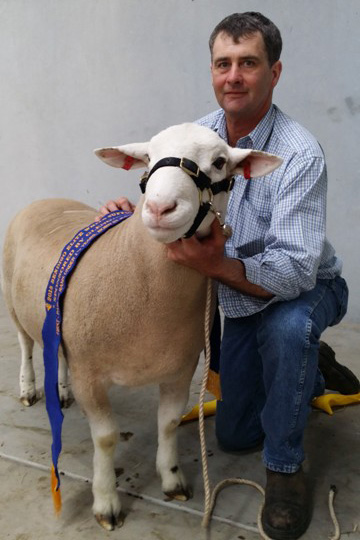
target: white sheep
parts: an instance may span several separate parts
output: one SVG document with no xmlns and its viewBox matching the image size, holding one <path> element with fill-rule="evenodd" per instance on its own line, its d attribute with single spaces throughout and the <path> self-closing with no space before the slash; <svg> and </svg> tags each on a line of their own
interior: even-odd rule
<svg viewBox="0 0 360 540">
<path fill-rule="evenodd" d="M 244 161 L 251 166 L 251 177 L 262 176 L 279 166 L 281 159 L 261 152 L 231 148 L 213 131 L 193 124 L 182 124 L 162 131 L 148 142 L 97 150 L 96 154 L 111 166 L 126 168 L 148 167 L 152 173 L 147 183 L 145 195 L 141 199 L 133 216 L 104 234 L 84 254 L 70 280 L 63 305 L 62 349 L 70 370 L 74 396 L 89 420 L 94 447 L 93 511 L 99 523 L 106 529 L 113 529 L 120 514 L 120 501 L 116 489 L 113 457 L 118 435 L 107 395 L 108 388 L 113 384 L 135 386 L 157 383 L 160 387 L 158 418 L 158 447 L 156 465 L 162 480 L 162 489 L 168 496 L 183 500 L 189 497 L 189 489 L 178 463 L 176 430 L 187 402 L 190 384 L 204 341 L 203 323 L 205 306 L 206 279 L 197 272 L 172 262 L 167 258 L 165 244 L 182 237 L 189 231 L 199 210 L 200 200 L 207 201 L 212 196 L 209 189 L 202 191 L 195 185 L 194 166 L 216 183 L 235 174 L 242 174 Z M 79 202 L 62 199 L 50 199 L 33 203 L 20 212 L 10 224 L 5 241 L 3 261 L 3 286 L 6 302 L 17 327 L 22 354 L 20 381 L 21 399 L 29 406 L 35 401 L 35 383 L 31 357 L 34 341 L 42 345 L 41 333 L 44 320 L 44 293 L 49 277 L 62 249 L 77 231 L 94 221 L 97 211 Z M 229 192 L 223 191 L 214 196 L 212 206 L 199 226 L 196 234 L 206 235 L 215 216 L 214 209 L 224 216 Z M 63 403 L 68 401 L 64 360 L 59 368 L 60 392 Z M 184 158 L 181 165 L 153 167 L 166 157 Z"/>
</svg>

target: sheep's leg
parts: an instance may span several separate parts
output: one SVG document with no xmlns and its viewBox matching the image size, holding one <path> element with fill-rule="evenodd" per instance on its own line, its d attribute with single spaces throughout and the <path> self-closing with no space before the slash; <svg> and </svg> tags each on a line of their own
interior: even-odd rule
<svg viewBox="0 0 360 540">
<path fill-rule="evenodd" d="M 89 387 L 87 383 L 82 389 L 78 384 L 74 378 L 73 384 L 76 399 L 86 414 L 89 422 L 94 446 L 93 468 L 94 470 L 92 491 L 94 496 L 93 511 L 96 519 L 101 526 L 107 530 L 112 530 L 117 526 L 123 525 L 119 520 L 121 505 L 118 493 L 116 490 L 116 479 L 114 467 L 114 454 L 119 437 L 118 433 L 118 429 L 113 417 L 110 405 L 105 388 L 99 385 Z M 88 381 L 87 377 L 82 378 L 80 374 L 81 380 Z"/>
<path fill-rule="evenodd" d="M 105 413 L 103 417 L 91 422 L 90 424 L 94 447 L 94 466 L 93 489 L 94 500 L 93 509 L 94 514 L 99 524 L 107 530 L 113 530 L 116 525 L 120 525 L 119 518 L 121 507 L 119 496 L 116 490 L 116 479 L 114 467 L 114 454 L 118 438 L 118 432 L 115 423 L 109 415 L 110 411 Z"/>
<path fill-rule="evenodd" d="M 160 384 L 160 397 L 158 413 L 158 447 L 156 463 L 158 473 L 160 474 L 162 481 L 162 490 L 168 497 L 183 501 L 191 498 L 191 491 L 188 487 L 184 476 L 179 465 L 177 446 L 177 434 L 176 430 L 180 422 L 188 400 L 190 380 L 167 384 Z"/>
<path fill-rule="evenodd" d="M 59 361 L 58 374 L 58 383 L 59 395 L 62 408 L 68 408 L 73 403 L 73 399 L 69 382 L 68 377 L 68 369 L 67 362 L 61 346 L 59 349 L 59 353 L 58 357 Z"/>
<path fill-rule="evenodd" d="M 36 403 L 37 400 L 36 393 L 35 374 L 33 366 L 33 356 L 32 356 L 34 344 L 32 338 L 22 329 L 18 331 L 18 340 L 20 345 L 21 353 L 20 382 L 19 380 L 20 388 L 20 401 L 26 406 L 31 406 Z"/>
<path fill-rule="evenodd" d="M 26 406 L 31 406 L 37 402 L 35 374 L 33 364 L 33 354 L 34 340 L 21 328 L 18 332 L 18 339 L 21 350 L 21 357 L 20 378 L 19 382 L 20 386 L 20 401 Z M 68 380 L 68 369 L 65 357 L 61 347 L 59 349 L 59 368 L 58 373 L 59 380 L 58 382 L 59 394 L 62 407 L 67 408 L 71 405 L 73 401 Z"/>
</svg>

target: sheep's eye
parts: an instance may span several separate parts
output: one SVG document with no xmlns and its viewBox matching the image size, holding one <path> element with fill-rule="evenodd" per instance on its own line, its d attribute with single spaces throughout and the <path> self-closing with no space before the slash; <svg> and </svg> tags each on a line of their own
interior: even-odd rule
<svg viewBox="0 0 360 540">
<path fill-rule="evenodd" d="M 213 163 L 214 166 L 219 170 L 221 170 L 226 162 L 225 158 L 221 157 L 218 157 Z"/>
</svg>

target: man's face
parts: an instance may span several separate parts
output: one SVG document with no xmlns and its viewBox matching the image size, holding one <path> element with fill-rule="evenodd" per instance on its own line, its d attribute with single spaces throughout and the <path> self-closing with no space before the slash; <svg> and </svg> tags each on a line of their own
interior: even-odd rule
<svg viewBox="0 0 360 540">
<path fill-rule="evenodd" d="M 270 67 L 262 36 L 259 31 L 245 38 L 241 38 L 237 44 L 231 36 L 223 32 L 216 37 L 213 48 L 211 70 L 213 87 L 218 102 L 225 111 L 227 116 L 245 120 L 249 118 L 259 121 L 267 111 L 271 103 L 273 89 L 277 84 L 281 71 L 281 64 L 279 60 Z"/>
</svg>

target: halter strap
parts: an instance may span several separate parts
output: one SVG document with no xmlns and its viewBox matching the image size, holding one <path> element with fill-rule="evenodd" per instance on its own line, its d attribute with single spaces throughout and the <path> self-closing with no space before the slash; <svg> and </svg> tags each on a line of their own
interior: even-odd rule
<svg viewBox="0 0 360 540">
<path fill-rule="evenodd" d="M 205 174 L 195 162 L 187 158 L 165 157 L 158 161 L 149 172 L 144 173 L 139 184 L 142 192 L 144 194 L 146 190 L 146 186 L 148 181 L 154 172 L 163 167 L 178 167 L 191 177 L 200 192 L 207 190 L 213 196 L 221 192 L 228 192 L 233 188 L 234 182 L 234 177 L 226 178 L 217 182 L 212 183 L 210 177 Z M 198 212 L 191 227 L 183 237 L 188 238 L 194 234 L 207 214 L 211 207 L 211 202 L 202 202 L 202 198 L 200 195 L 200 204 Z"/>
<path fill-rule="evenodd" d="M 146 190 L 146 184 L 154 172 L 163 167 L 171 166 L 180 168 L 190 176 L 198 188 L 202 191 L 208 188 L 214 195 L 222 191 L 230 191 L 233 186 L 233 177 L 226 178 L 218 182 L 212 183 L 210 177 L 205 174 L 194 161 L 186 158 L 167 157 L 158 161 L 151 170 L 150 172 L 146 172 L 142 177 L 140 183 L 140 188 L 143 194 Z"/>
</svg>

